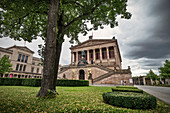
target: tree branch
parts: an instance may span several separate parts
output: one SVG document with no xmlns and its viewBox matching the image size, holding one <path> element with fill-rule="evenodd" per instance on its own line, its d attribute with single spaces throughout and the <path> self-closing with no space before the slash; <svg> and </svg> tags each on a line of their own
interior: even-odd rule
<svg viewBox="0 0 170 113">
<path fill-rule="evenodd" d="M 102 1 L 101 1 L 97 4 L 96 5 L 96 6 L 92 8 L 90 12 L 85 13 L 75 18 L 66 25 L 64 27 L 64 32 L 68 29 L 70 25 L 71 25 L 78 20 L 84 17 L 94 13 L 95 9 L 100 5 Z"/>
<path fill-rule="evenodd" d="M 63 4 L 75 4 L 84 8 L 84 6 L 76 1 L 66 1 L 68 2 L 63 2 Z"/>
</svg>

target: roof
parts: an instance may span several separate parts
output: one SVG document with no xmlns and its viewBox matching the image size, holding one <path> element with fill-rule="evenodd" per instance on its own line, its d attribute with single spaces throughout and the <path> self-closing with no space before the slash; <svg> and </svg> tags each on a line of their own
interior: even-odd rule
<svg viewBox="0 0 170 113">
<path fill-rule="evenodd" d="M 119 56 L 120 58 L 121 63 L 122 61 L 119 48 L 118 44 L 117 39 L 90 39 L 88 40 L 83 42 L 77 45 L 70 47 L 71 50 L 78 48 L 82 48 L 92 46 L 98 45 L 105 44 L 113 42 L 115 42 L 118 49 Z"/>
<path fill-rule="evenodd" d="M 27 47 L 25 46 L 19 46 L 13 45 L 15 46 L 12 46 L 5 49 L 9 50 L 13 48 L 15 48 L 25 51 L 32 53 L 34 53 L 34 51 L 33 51 Z"/>
<path fill-rule="evenodd" d="M 5 48 L 0 47 L 0 51 L 5 52 L 11 54 L 12 54 L 13 51 L 12 50 L 8 50 Z"/>
<path fill-rule="evenodd" d="M 77 45 L 70 47 L 70 49 L 74 49 L 78 47 L 79 48 L 92 46 L 97 45 L 101 45 L 102 44 L 118 41 L 115 39 L 90 39 L 88 40 L 83 42 Z"/>
</svg>

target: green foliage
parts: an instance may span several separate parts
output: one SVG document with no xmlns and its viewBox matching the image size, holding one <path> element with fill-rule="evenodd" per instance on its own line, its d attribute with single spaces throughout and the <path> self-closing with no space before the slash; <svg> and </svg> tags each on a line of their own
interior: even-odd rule
<svg viewBox="0 0 170 113">
<path fill-rule="evenodd" d="M 89 86 L 89 81 L 85 80 L 57 80 L 56 85 L 57 86 Z"/>
<path fill-rule="evenodd" d="M 109 92 L 111 87 L 87 86 L 89 87 L 56 87 L 57 92 L 60 92 L 58 96 L 57 97 L 52 99 L 36 98 L 36 96 L 35 96 L 40 88 L 39 87 L 35 87 L 15 86 L 0 86 L 0 111 L 3 113 L 14 113 L 18 112 L 19 113 L 24 112 L 28 112 L 32 113 L 35 112 L 39 112 L 39 113 L 43 112 L 52 113 L 50 112 L 57 113 L 169 113 L 170 111 L 170 106 L 164 102 L 158 99 L 157 100 L 157 105 L 155 109 L 135 109 L 125 108 L 114 106 L 109 105 L 104 103 L 103 100 L 102 96 L 103 92 Z"/>
<path fill-rule="evenodd" d="M 41 86 L 41 80 L 43 79 L 29 78 L 25 78 L 27 79 L 21 78 L 0 78 L 0 85 L 16 86 L 30 86 L 37 87 Z M 85 80 L 57 80 L 56 85 L 57 86 L 89 86 L 89 81 Z"/>
<path fill-rule="evenodd" d="M 163 85 L 158 85 L 154 84 L 156 85 L 150 85 L 153 86 L 157 86 L 166 87 L 170 87 L 170 85 L 162 84 Z"/>
<path fill-rule="evenodd" d="M 16 78 L 0 78 L 0 85 L 11 86 L 21 86 L 22 82 L 22 79 Z"/>
<path fill-rule="evenodd" d="M 157 103 L 156 102 L 156 98 L 150 95 L 146 94 L 137 93 L 131 92 L 109 92 L 107 93 L 103 93 L 103 98 L 104 102 L 105 102 L 112 105 L 123 107 L 137 109 L 147 109 L 151 108 L 151 109 L 155 108 Z"/>
<path fill-rule="evenodd" d="M 116 88 L 122 88 L 135 89 L 139 89 L 137 87 L 131 86 L 116 86 Z"/>
<path fill-rule="evenodd" d="M 37 87 L 41 86 L 41 79 L 31 78 L 27 78 L 29 79 L 21 79 L 22 81 L 21 86 L 28 86 Z"/>
<path fill-rule="evenodd" d="M 41 2 L 37 0 L 1 0 L 0 3 L 0 9 L 1 7 L 0 14 L 0 37 L 7 36 L 14 39 L 15 40 L 19 40 L 24 39 L 22 40 L 30 42 L 33 40 L 31 39 L 35 39 L 39 36 L 43 38 L 45 38 L 44 37 L 46 33 L 47 14 L 46 12 L 48 9 L 48 1 L 46 0 L 41 0 Z"/>
<path fill-rule="evenodd" d="M 0 59 L 0 72 L 1 74 L 5 74 L 7 71 L 8 73 L 12 71 L 12 67 L 11 69 L 12 65 L 10 62 L 11 62 L 8 57 L 9 56 L 5 55 Z"/>
<path fill-rule="evenodd" d="M 112 88 L 112 92 L 130 92 L 143 93 L 143 90 L 137 89 L 124 88 Z"/>
<path fill-rule="evenodd" d="M 153 80 L 154 81 L 158 79 L 158 76 L 151 70 L 150 70 L 146 77 L 147 78 L 149 78 Z"/>
<path fill-rule="evenodd" d="M 48 90 L 48 93 L 46 97 L 44 98 L 51 98 L 49 99 L 55 98 L 58 94 L 59 96 L 58 92 L 57 92 L 53 90 Z"/>
<path fill-rule="evenodd" d="M 160 72 L 159 70 L 161 76 L 165 78 L 170 78 L 170 61 L 166 60 L 164 66 L 165 67 L 161 67 L 159 68 Z"/>
<path fill-rule="evenodd" d="M 15 86 L 28 86 L 39 87 L 41 84 L 41 79 L 31 79 L 17 78 L 0 78 L 0 85 Z"/>
<path fill-rule="evenodd" d="M 112 28 L 118 25 L 118 23 L 116 19 L 119 14 L 121 18 L 130 19 L 131 17 L 131 13 L 127 12 L 127 0 L 78 0 L 80 1 L 72 0 L 60 0 L 60 6 L 58 14 L 58 19 L 57 24 L 59 29 L 61 29 L 57 31 L 60 32 L 57 38 L 58 38 L 59 43 L 64 41 L 64 39 L 60 39 L 60 35 L 66 35 L 70 38 L 71 38 L 70 42 L 76 41 L 79 42 L 78 39 L 78 34 L 81 33 L 84 35 L 86 35 L 88 31 L 95 30 L 99 28 L 104 28 L 104 25 L 108 25 Z M 49 1 L 45 0 L 10 0 L 1 0 L 0 3 L 0 8 L 2 9 L 0 12 L 0 33 L 1 37 L 4 36 L 8 36 L 15 39 L 15 40 L 19 40 L 23 39 L 23 40 L 31 42 L 32 40 L 37 38 L 39 36 L 43 38 L 43 40 L 46 36 L 47 24 L 47 18 L 49 7 Z M 87 23 L 91 23 L 92 27 L 87 26 Z"/>
</svg>

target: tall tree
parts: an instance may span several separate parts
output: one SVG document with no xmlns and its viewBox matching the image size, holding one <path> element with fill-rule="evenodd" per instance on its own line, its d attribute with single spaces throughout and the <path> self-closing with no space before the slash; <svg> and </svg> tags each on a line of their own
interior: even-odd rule
<svg viewBox="0 0 170 113">
<path fill-rule="evenodd" d="M 166 60 L 165 61 L 164 66 L 159 68 L 160 76 L 162 76 L 164 78 L 170 78 L 170 61 Z"/>
<path fill-rule="evenodd" d="M 45 40 L 44 65 L 43 76 L 43 80 L 40 91 L 37 96 L 45 97 L 48 93 L 48 89 L 56 91 L 55 87 L 56 83 L 58 68 L 62 44 L 64 41 L 64 35 L 70 38 L 70 42 L 78 41 L 78 34 L 81 33 L 85 36 L 89 30 L 96 30 L 100 27 L 101 29 L 104 28 L 104 25 L 108 25 L 112 28 L 118 25 L 116 18 L 120 14 L 121 18 L 130 19 L 131 15 L 126 9 L 127 4 L 127 0 L 30 0 L 0 0 L 0 8 L 2 9 L 0 13 L 0 32 L 1 36 L 8 36 L 16 40 L 20 40 L 22 39 L 30 42 L 35 39 L 39 36 Z M 88 22 L 92 24 L 92 27 L 88 27 L 87 24 Z"/>
<path fill-rule="evenodd" d="M 150 70 L 146 77 L 152 79 L 154 82 L 155 84 L 155 82 L 158 78 L 157 74 L 155 74 L 150 68 Z"/>
<path fill-rule="evenodd" d="M 6 72 L 10 73 L 12 70 L 12 64 L 9 62 L 11 62 L 8 57 L 9 56 L 4 55 L 0 60 L 0 72 L 1 74 L 5 74 Z"/>
</svg>

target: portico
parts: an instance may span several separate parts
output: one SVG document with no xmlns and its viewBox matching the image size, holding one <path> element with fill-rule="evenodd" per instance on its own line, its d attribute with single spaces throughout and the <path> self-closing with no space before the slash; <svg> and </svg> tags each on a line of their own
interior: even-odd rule
<svg viewBox="0 0 170 113">
<path fill-rule="evenodd" d="M 115 59 L 114 47 L 112 46 L 110 47 L 98 48 L 86 50 L 84 50 L 86 54 L 87 53 L 85 57 L 88 63 L 88 64 L 92 64 L 91 60 L 92 62 L 92 59 L 95 64 L 96 64 L 99 62 L 98 61 L 108 62 L 106 63 L 110 64 L 110 60 L 113 59 Z M 80 59 L 80 57 L 81 51 L 73 51 L 75 52 L 71 52 L 71 64 L 73 65 L 77 65 L 77 64 Z M 78 57 L 75 56 L 78 55 Z M 97 61 L 97 63 L 95 62 L 96 61 Z"/>
<path fill-rule="evenodd" d="M 117 67 L 121 69 L 121 58 L 119 52 L 119 48 L 117 46 L 117 41 L 115 40 L 106 39 L 104 40 L 100 40 L 100 43 L 98 39 L 93 39 L 85 42 L 80 45 L 71 47 L 71 65 L 77 65 L 79 60 L 80 60 L 81 56 L 81 51 L 85 51 L 86 55 L 85 56 L 86 61 L 87 59 L 88 64 L 105 65 L 105 66 L 108 65 L 110 66 L 117 65 Z"/>
</svg>

